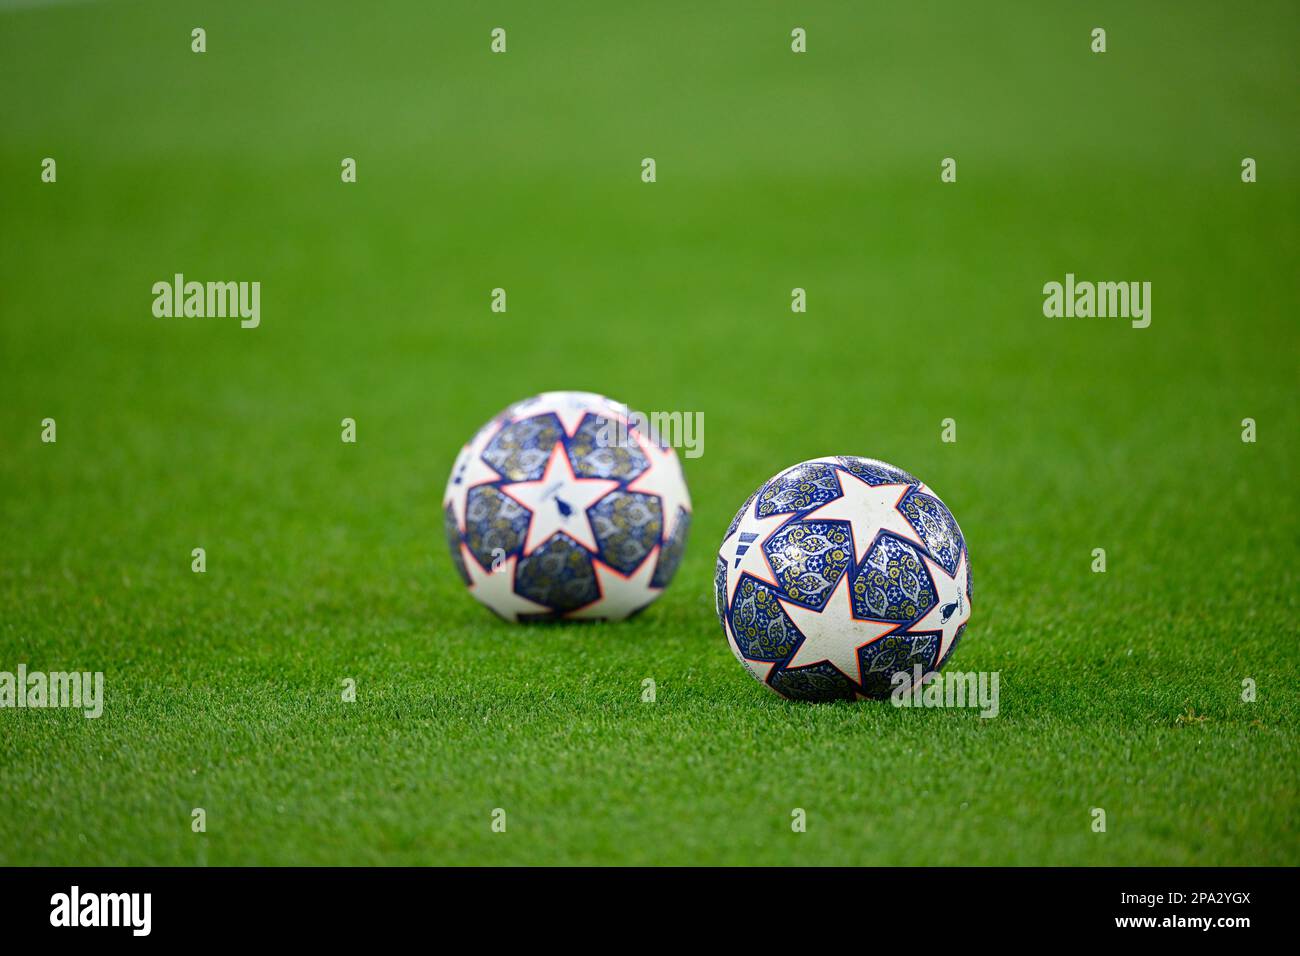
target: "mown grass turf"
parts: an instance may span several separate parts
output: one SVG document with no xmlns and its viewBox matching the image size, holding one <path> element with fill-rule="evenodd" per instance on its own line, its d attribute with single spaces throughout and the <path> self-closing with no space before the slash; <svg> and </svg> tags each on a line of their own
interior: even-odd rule
<svg viewBox="0 0 1300 956">
<path fill-rule="evenodd" d="M 1295 8 L 1281 2 L 1239 14 L 1212 4 L 1089 7 L 909 5 L 659 4 L 632 11 L 546 4 L 354 6 L 145 3 L 38 6 L 0 14 L 0 669 L 104 670 L 108 705 L 99 721 L 60 711 L 0 711 L 0 864 L 374 863 L 1295 864 L 1297 804 L 1296 260 L 1300 210 Z M 1001 672 L 1001 715 L 783 703 L 747 677 L 729 654 L 712 611 L 712 558 L 730 515 L 759 482 L 789 463 L 830 453 L 873 455 L 907 468 L 938 489 L 963 525 L 973 558 L 974 616 L 952 668 Z M 685 563 L 663 599 L 631 623 L 525 629 L 499 623 L 463 592 L 442 541 L 440 495 L 455 452 L 476 427 L 510 401 L 552 387 L 600 390 L 638 408 L 704 411 L 705 456 L 685 463 L 697 513 Z M 1065 276 L 1153 282 L 1151 327 L 1042 317 L 1042 284 Z M 152 318 L 150 285 L 173 275 L 263 282 L 262 323 Z M 488 54 L 493 26 L 508 28 L 508 54 Z M 489 289 L 508 289 L 509 313 L 489 313 Z M 808 28 L 808 54 L 788 52 L 794 25 Z M 1107 27 L 1109 52 L 1089 53 L 1089 30 Z M 792 287 L 808 289 L 808 315 L 789 313 Z M 341 157 L 358 159 L 359 182 L 339 183 Z M 938 182 L 942 157 L 958 159 L 958 183 Z M 1259 161 L 1259 183 L 1239 182 L 1242 157 Z M 39 182 L 42 157 L 58 159 L 58 183 Z M 342 417 L 357 419 L 358 444 L 339 442 Z M 192 27 L 207 28 L 208 53 L 189 52 Z M 190 573 L 190 549 L 207 548 L 207 574 Z M 644 156 L 657 158 L 658 183 L 639 182 Z M 44 417 L 57 419 L 58 443 L 40 443 Z M 1240 441 L 1242 418 L 1258 421 L 1258 443 Z M 508 811 L 506 834 L 488 830 L 495 807 Z M 945 417 L 957 420 L 958 442 L 939 442 Z M 1107 549 L 1107 573 L 1089 571 L 1095 547 Z M 207 810 L 207 833 L 190 832 L 194 807 Z M 807 833 L 790 832 L 794 807 L 808 812 Z M 640 702 L 643 678 L 657 681 L 657 703 Z M 339 700 L 344 677 L 357 680 L 357 702 Z M 1092 808 L 1107 810 L 1107 833 L 1092 832 Z"/>
</svg>

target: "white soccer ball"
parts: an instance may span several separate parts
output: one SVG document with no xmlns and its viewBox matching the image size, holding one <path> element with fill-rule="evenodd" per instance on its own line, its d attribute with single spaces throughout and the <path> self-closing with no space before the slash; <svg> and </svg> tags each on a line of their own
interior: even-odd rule
<svg viewBox="0 0 1300 956">
<path fill-rule="evenodd" d="M 958 644 L 970 615 L 971 586 L 966 542 L 952 514 L 932 490 L 908 473 L 877 460 L 844 456 L 811 460 L 786 469 L 763 484 L 739 510 L 726 534 L 717 558 L 715 585 L 718 614 L 732 652 L 755 679 L 784 696 L 804 700 L 883 698 L 913 685 L 915 677 L 939 670 Z"/>
<path fill-rule="evenodd" d="M 594 393 L 548 392 L 513 404 L 482 427 L 458 455 L 444 495 L 445 526 L 455 566 L 474 597 L 507 620 L 625 618 L 649 605 L 671 581 L 683 555 L 691 519 L 691 505 L 678 457 L 631 417 L 626 406 Z"/>
</svg>

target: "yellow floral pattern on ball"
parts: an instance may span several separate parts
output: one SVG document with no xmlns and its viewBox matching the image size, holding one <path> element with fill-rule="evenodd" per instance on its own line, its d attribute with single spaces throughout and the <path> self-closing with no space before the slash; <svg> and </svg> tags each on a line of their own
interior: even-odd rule
<svg viewBox="0 0 1300 956">
<path fill-rule="evenodd" d="M 574 465 L 575 474 L 581 477 L 614 479 L 630 481 L 643 472 L 650 464 L 630 433 L 626 437 L 626 443 L 621 445 L 616 442 L 622 437 L 612 420 L 588 415 L 578 429 L 569 445 L 569 453 Z"/>
<path fill-rule="evenodd" d="M 841 495 L 838 483 L 831 469 L 826 465 L 806 464 L 776 480 L 771 481 L 760 494 L 756 512 L 760 518 L 780 513 L 796 512 L 831 500 Z"/>
<path fill-rule="evenodd" d="M 750 579 L 746 579 L 737 590 L 736 599 L 733 605 L 733 626 L 737 642 L 749 657 L 756 659 L 779 659 L 791 654 L 800 635 L 781 607 L 771 589 Z"/>
<path fill-rule="evenodd" d="M 855 613 L 861 617 L 893 621 L 910 621 L 927 612 L 933 605 L 936 599 L 932 585 L 919 556 L 912 546 L 886 535 L 868 553 L 862 567 L 852 582 L 851 594 Z"/>
<path fill-rule="evenodd" d="M 773 535 L 764 547 L 769 564 L 785 595 L 794 601 L 816 607 L 822 606 L 829 597 L 841 575 L 849 565 L 852 553 L 851 539 L 843 524 L 834 522 L 795 522 Z"/>
<path fill-rule="evenodd" d="M 613 492 L 589 511 L 593 529 L 606 562 L 623 573 L 630 573 L 640 564 L 659 541 L 663 525 L 660 510 L 661 505 L 658 497 L 630 492 Z"/>
<path fill-rule="evenodd" d="M 482 456 L 494 469 L 512 481 L 535 480 L 541 476 L 554 446 L 563 434 L 557 418 L 553 414 L 526 419 L 504 426 L 488 445 Z"/>
</svg>

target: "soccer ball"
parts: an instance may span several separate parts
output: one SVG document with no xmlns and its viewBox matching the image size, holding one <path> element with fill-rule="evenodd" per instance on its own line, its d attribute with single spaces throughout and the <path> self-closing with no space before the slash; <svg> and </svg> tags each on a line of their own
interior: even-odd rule
<svg viewBox="0 0 1300 956">
<path fill-rule="evenodd" d="M 970 574 L 965 540 L 952 514 L 934 492 L 913 476 L 879 460 L 845 456 L 814 459 L 786 469 L 763 484 L 743 505 L 729 526 L 717 558 L 715 584 L 718 615 L 733 653 L 752 676 L 784 697 L 803 700 L 882 698 L 912 686 L 915 675 L 938 671 L 957 646 L 970 615 Z"/>
<path fill-rule="evenodd" d="M 682 558 L 691 519 L 690 501 L 678 459 L 623 405 L 589 392 L 548 392 L 513 404 L 482 427 L 458 455 L 443 498 L 445 526 L 455 566 L 473 596 L 506 620 L 625 618 L 649 605 L 670 582 Z"/>
</svg>

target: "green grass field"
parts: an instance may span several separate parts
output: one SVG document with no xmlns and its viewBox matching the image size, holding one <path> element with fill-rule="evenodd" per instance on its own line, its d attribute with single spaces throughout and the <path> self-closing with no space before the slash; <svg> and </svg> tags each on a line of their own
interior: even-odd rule
<svg viewBox="0 0 1300 956">
<path fill-rule="evenodd" d="M 0 864 L 1298 864 L 1300 860 L 1300 679 L 1296 253 L 1300 245 L 1300 16 L 1292 3 L 1095 5 L 835 4 L 491 4 L 126 3 L 0 4 L 0 669 L 105 671 L 105 713 L 0 709 Z M 713 557 L 732 513 L 759 483 L 784 466 L 823 454 L 872 455 L 906 468 L 936 488 L 961 522 L 972 554 L 975 613 L 951 668 L 1001 672 L 1001 715 L 784 702 L 749 679 L 730 654 L 713 610 Z M 685 462 L 696 514 L 678 578 L 650 610 L 624 625 L 521 628 L 498 621 L 467 595 L 446 553 L 440 498 L 454 455 L 478 426 L 515 398 L 562 388 L 597 390 L 640 408 L 704 411 L 705 455 Z M 174 275 L 262 282 L 261 324 L 152 316 L 152 284 Z M 1042 286 L 1070 272 L 1083 279 L 1151 281 L 1153 322 L 1044 318 Z M 509 312 L 488 311 L 493 287 L 508 289 Z M 790 313 L 791 288 L 807 289 L 808 314 Z M 1108 29 L 1108 52 L 1089 52 L 1092 27 Z M 488 52 L 495 26 L 508 29 L 508 53 Z M 792 27 L 807 28 L 808 53 L 790 52 Z M 942 158 L 958 160 L 958 182 L 940 183 Z M 341 418 L 356 418 L 357 444 L 340 442 Z M 340 182 L 341 158 L 357 159 L 358 182 Z M 190 29 L 207 29 L 207 53 L 191 53 Z M 1258 183 L 1241 182 L 1242 158 L 1258 161 Z M 642 158 L 656 158 L 657 183 L 640 182 Z M 191 573 L 192 548 L 206 548 L 207 573 Z M 57 183 L 41 182 L 42 158 L 57 160 Z M 942 419 L 956 419 L 957 443 L 940 442 Z M 794 807 L 807 811 L 807 833 L 790 832 Z M 509 814 L 506 834 L 488 827 L 496 807 Z"/>
</svg>

